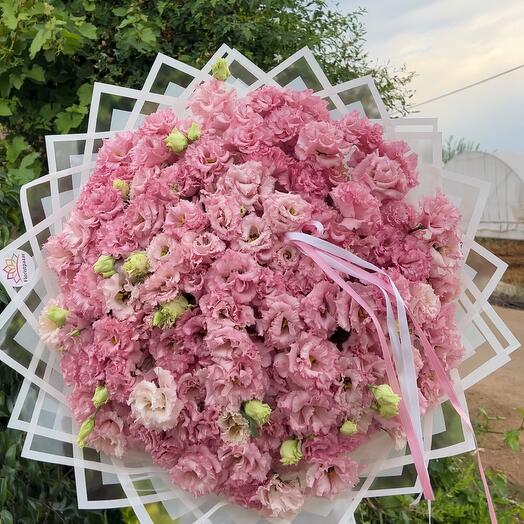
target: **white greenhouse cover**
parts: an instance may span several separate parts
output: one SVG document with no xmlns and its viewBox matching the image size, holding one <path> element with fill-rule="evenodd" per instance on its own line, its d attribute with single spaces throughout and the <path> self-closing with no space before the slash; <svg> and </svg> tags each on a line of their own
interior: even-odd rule
<svg viewBox="0 0 524 524">
<path fill-rule="evenodd" d="M 476 151 L 462 153 L 452 158 L 446 165 L 447 170 L 478 179 L 490 185 L 488 200 L 476 236 L 524 240 L 524 153 L 511 153 L 501 152 L 489 153 Z"/>
</svg>

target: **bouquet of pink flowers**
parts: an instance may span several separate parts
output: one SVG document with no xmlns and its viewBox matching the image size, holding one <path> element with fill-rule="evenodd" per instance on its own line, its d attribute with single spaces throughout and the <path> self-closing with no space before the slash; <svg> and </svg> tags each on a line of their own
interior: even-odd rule
<svg viewBox="0 0 524 524">
<path fill-rule="evenodd" d="M 20 202 L 27 232 L 0 252 L 0 278 L 12 301 L 0 315 L 0 359 L 25 377 L 8 425 L 27 433 L 22 456 L 75 467 L 79 508 L 133 507 L 141 523 L 152 523 L 150 502 L 184 524 L 267 522 L 276 517 L 308 524 L 329 523 L 349 524 L 362 497 L 423 492 L 427 500 L 433 497 L 427 461 L 476 448 L 462 390 L 503 365 L 519 344 L 486 301 L 504 270 L 504 264 L 473 241 L 487 190 L 470 179 L 441 170 L 441 138 L 433 119 L 390 119 L 370 77 L 331 87 L 308 49 L 303 49 L 266 74 L 237 52 L 224 45 L 201 71 L 159 54 L 141 91 L 95 83 L 86 134 L 46 137 L 50 174 L 23 186 Z"/>
<path fill-rule="evenodd" d="M 332 497 L 356 485 L 361 467 L 350 455 L 379 430 L 401 443 L 406 435 L 399 414 L 402 393 L 389 380 L 376 324 L 363 306 L 329 277 L 289 234 L 298 231 L 334 244 L 382 268 L 424 333 L 446 371 L 456 368 L 464 353 L 453 317 L 462 261 L 458 210 L 440 193 L 413 206 L 403 198 L 417 183 L 417 159 L 405 142 L 384 140 L 381 126 L 354 112 L 332 121 L 325 103 L 311 92 L 264 86 L 240 98 L 222 82 L 229 75 L 225 61 L 217 62 L 214 79 L 199 86 L 187 104 L 191 116 L 180 120 L 170 108 L 151 114 L 137 130 L 117 134 L 100 148 L 95 168 L 62 232 L 51 237 L 45 245 L 46 262 L 59 278 L 60 294 L 43 309 L 39 330 L 44 341 L 61 352 L 61 371 L 72 391 L 69 404 L 80 427 L 78 443 L 121 458 L 128 448 L 142 448 L 169 473 L 173 483 L 195 495 L 222 494 L 235 502 L 275 517 L 297 513 L 308 495 Z M 420 413 L 436 403 L 443 392 L 415 334 L 410 344 L 415 367 Z M 351 278 L 348 282 L 387 332 L 386 301 L 379 286 Z"/>
</svg>

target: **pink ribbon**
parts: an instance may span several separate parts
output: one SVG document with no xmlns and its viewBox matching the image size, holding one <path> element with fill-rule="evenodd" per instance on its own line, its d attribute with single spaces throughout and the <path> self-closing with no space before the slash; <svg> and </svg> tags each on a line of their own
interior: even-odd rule
<svg viewBox="0 0 524 524">
<path fill-rule="evenodd" d="M 474 435 L 473 429 L 469 416 L 460 403 L 445 369 L 423 331 L 401 299 L 392 281 L 387 282 L 376 273 L 383 271 L 346 250 L 310 235 L 303 233 L 288 233 L 287 236 L 302 252 L 308 256 L 323 270 L 325 274 L 351 296 L 369 315 L 376 329 L 385 362 L 387 376 L 391 387 L 398 395 L 401 390 L 391 351 L 380 322 L 371 308 L 366 302 L 340 275 L 335 268 L 354 276 L 365 282 L 373 284 L 397 299 L 397 313 L 400 299 L 401 305 L 409 316 L 421 343 L 429 365 L 434 372 L 439 385 L 464 423 Z M 406 407 L 404 399 L 401 400 L 399 414 L 410 448 L 425 498 L 433 501 L 434 496 L 421 442 L 416 433 L 413 419 Z M 497 519 L 489 487 L 477 447 L 476 454 L 478 466 L 486 497 L 491 523 L 497 524 Z M 369 271 L 352 263 L 348 259 L 357 261 Z"/>
</svg>

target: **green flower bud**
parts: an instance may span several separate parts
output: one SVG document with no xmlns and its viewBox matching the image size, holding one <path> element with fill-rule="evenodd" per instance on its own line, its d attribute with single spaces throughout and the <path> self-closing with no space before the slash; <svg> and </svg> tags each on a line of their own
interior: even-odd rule
<svg viewBox="0 0 524 524">
<path fill-rule="evenodd" d="M 188 141 L 186 136 L 180 131 L 175 127 L 171 132 L 164 140 L 167 147 L 176 153 L 180 153 L 184 151 L 188 145 Z"/>
<path fill-rule="evenodd" d="M 161 305 L 159 310 L 156 311 L 153 316 L 152 325 L 156 327 L 168 328 L 173 326 L 178 318 L 190 307 L 190 305 L 186 298 L 182 295 L 178 295 L 175 299 Z"/>
<path fill-rule="evenodd" d="M 81 426 L 76 440 L 77 444 L 81 448 L 85 446 L 85 441 L 90 434 L 91 434 L 94 429 L 95 425 L 95 415 L 92 415 L 84 421 Z"/>
<path fill-rule="evenodd" d="M 192 123 L 188 130 L 187 135 L 187 139 L 191 142 L 193 142 L 199 139 L 201 135 L 201 130 L 199 124 L 195 122 L 192 122 Z"/>
<path fill-rule="evenodd" d="M 99 409 L 102 406 L 106 404 L 109 400 L 109 392 L 105 386 L 97 386 L 94 394 L 92 398 L 92 402 L 95 408 Z"/>
<path fill-rule="evenodd" d="M 51 305 L 47 311 L 47 316 L 50 321 L 54 323 L 57 328 L 63 327 L 67 318 L 69 314 L 68 310 L 57 306 Z"/>
<path fill-rule="evenodd" d="M 224 81 L 231 75 L 227 61 L 223 58 L 219 58 L 213 65 L 211 71 L 214 78 L 221 81 Z"/>
<path fill-rule="evenodd" d="M 373 394 L 375 401 L 375 409 L 378 411 L 379 415 L 385 418 L 392 418 L 398 415 L 401 397 L 395 393 L 393 391 L 389 384 L 382 384 L 378 386 L 371 386 L 370 388 Z"/>
<path fill-rule="evenodd" d="M 115 179 L 113 182 L 113 188 L 119 192 L 120 192 L 122 198 L 125 200 L 128 198 L 129 194 L 130 187 L 128 182 L 125 181 L 120 179 Z"/>
<path fill-rule="evenodd" d="M 244 404 L 244 410 L 245 414 L 256 422 L 260 426 L 266 424 L 268 421 L 272 410 L 269 405 L 258 400 L 254 399 L 254 400 L 249 401 Z"/>
<path fill-rule="evenodd" d="M 115 260 L 112 256 L 108 255 L 101 255 L 93 266 L 93 270 L 104 278 L 108 278 L 112 276 L 116 273 L 114 266 Z"/>
<path fill-rule="evenodd" d="M 301 442 L 297 439 L 290 439 L 283 441 L 280 447 L 280 455 L 281 457 L 280 462 L 285 465 L 295 465 L 303 458 L 303 454 L 301 450 Z"/>
<path fill-rule="evenodd" d="M 340 434 L 344 435 L 345 436 L 349 436 L 354 434 L 357 433 L 358 429 L 356 424 L 350 420 L 346 420 L 342 425 L 339 430 Z"/>
<path fill-rule="evenodd" d="M 149 262 L 146 251 L 136 251 L 127 257 L 122 267 L 127 274 L 131 279 L 138 279 L 144 276 L 148 273 L 149 269 Z"/>
</svg>

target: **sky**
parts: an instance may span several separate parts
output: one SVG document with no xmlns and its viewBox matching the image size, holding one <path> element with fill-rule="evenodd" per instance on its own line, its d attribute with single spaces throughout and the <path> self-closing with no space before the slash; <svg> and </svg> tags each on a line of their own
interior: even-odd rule
<svg viewBox="0 0 524 524">
<path fill-rule="evenodd" d="M 367 47 L 370 57 L 382 63 L 388 60 L 394 65 L 405 64 L 409 70 L 417 72 L 411 86 L 416 90 L 413 103 L 422 102 L 524 63 L 524 0 L 338 0 L 339 10 L 350 11 L 359 6 L 368 9 L 363 19 L 367 29 Z M 482 149 L 489 151 L 503 151 L 524 152 L 524 68 L 439 101 L 426 104 L 418 108 L 418 116 L 439 118 L 439 126 L 445 138 L 452 135 L 479 143 Z M 338 2 L 330 1 L 331 7 Z"/>
</svg>

